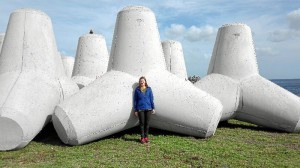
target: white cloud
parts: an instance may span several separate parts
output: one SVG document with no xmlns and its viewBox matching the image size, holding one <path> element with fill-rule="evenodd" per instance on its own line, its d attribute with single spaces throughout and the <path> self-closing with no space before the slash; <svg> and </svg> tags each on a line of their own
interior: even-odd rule
<svg viewBox="0 0 300 168">
<path fill-rule="evenodd" d="M 181 36 L 185 33 L 186 29 L 184 25 L 180 24 L 171 24 L 171 26 L 166 28 L 165 32 L 167 36 L 167 37 L 176 38 Z"/>
<path fill-rule="evenodd" d="M 194 42 L 203 40 L 207 40 L 215 35 L 217 31 L 216 29 L 209 25 L 208 25 L 201 27 L 194 26 L 194 25 L 188 28 L 181 24 L 171 24 L 169 28 L 168 26 L 165 30 L 165 33 L 168 38 L 175 38 L 179 39 L 183 38 L 189 40 L 187 41 Z"/>
<path fill-rule="evenodd" d="M 273 56 L 278 54 L 278 52 L 269 47 L 264 47 L 262 48 L 255 48 L 257 56 Z"/>
<path fill-rule="evenodd" d="M 273 31 L 268 34 L 268 40 L 274 42 L 280 42 L 288 40 L 293 38 L 300 37 L 300 9 L 292 11 L 287 15 L 288 24 L 288 28 L 284 29 L 277 30 Z"/>
<path fill-rule="evenodd" d="M 289 22 L 289 27 L 294 30 L 299 30 L 300 32 L 300 8 L 297 10 L 295 10 L 291 12 L 287 15 L 287 18 Z"/>
<path fill-rule="evenodd" d="M 208 26 L 200 27 L 192 26 L 188 29 L 185 38 L 186 36 L 186 39 L 192 42 L 203 40 L 206 40 L 214 35 L 216 31 L 212 26 L 206 25 Z"/>
<path fill-rule="evenodd" d="M 291 36 L 291 31 L 289 30 L 276 30 L 274 31 L 269 33 L 268 36 L 268 40 L 272 41 L 273 42 L 281 42 L 286 40 L 290 38 Z"/>
</svg>

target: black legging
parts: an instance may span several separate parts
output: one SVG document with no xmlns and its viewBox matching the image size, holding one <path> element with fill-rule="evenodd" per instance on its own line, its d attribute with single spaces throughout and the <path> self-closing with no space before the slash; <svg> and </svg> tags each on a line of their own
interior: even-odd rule
<svg viewBox="0 0 300 168">
<path fill-rule="evenodd" d="M 151 110 L 142 110 L 144 111 L 139 111 L 138 114 L 139 119 L 139 123 L 141 131 L 141 138 L 143 138 L 148 137 L 149 129 L 149 123 L 151 114 Z"/>
</svg>

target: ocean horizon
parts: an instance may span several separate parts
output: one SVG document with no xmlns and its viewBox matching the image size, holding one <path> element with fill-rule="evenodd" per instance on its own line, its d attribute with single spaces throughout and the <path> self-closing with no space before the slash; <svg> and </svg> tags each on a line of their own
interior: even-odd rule
<svg viewBox="0 0 300 168">
<path fill-rule="evenodd" d="M 300 96 L 300 79 L 270 79 L 271 82 L 273 82 L 278 85 L 289 91 L 294 94 L 298 96 Z"/>
</svg>

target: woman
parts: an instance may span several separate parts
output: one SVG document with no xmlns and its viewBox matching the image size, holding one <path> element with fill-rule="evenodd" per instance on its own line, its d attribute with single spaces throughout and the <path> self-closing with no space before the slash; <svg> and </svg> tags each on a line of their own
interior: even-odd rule
<svg viewBox="0 0 300 168">
<path fill-rule="evenodd" d="M 146 78 L 142 76 L 139 80 L 139 86 L 135 89 L 134 98 L 134 107 L 135 115 L 138 116 L 139 120 L 139 123 L 141 131 L 141 142 L 142 144 L 150 142 L 149 141 L 148 135 L 149 131 L 149 127 L 150 115 L 155 113 L 155 109 L 153 99 L 153 95 L 151 87 L 148 86 Z"/>
</svg>

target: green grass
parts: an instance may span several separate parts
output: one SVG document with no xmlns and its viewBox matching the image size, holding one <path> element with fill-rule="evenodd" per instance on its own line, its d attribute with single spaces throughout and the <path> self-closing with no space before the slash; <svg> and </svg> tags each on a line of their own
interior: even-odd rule
<svg viewBox="0 0 300 168">
<path fill-rule="evenodd" d="M 143 145 L 138 142 L 139 136 L 139 131 L 137 127 L 85 145 L 79 146 L 68 146 L 63 144 L 58 138 L 52 125 L 50 123 L 26 148 L 16 151 L 4 152 L 0 152 L 0 167 L 300 167 L 300 134 L 279 132 L 243 122 L 232 120 L 227 123 L 221 123 L 213 137 L 206 139 L 201 139 L 160 130 L 154 129 L 150 129 L 151 144 Z"/>
</svg>

